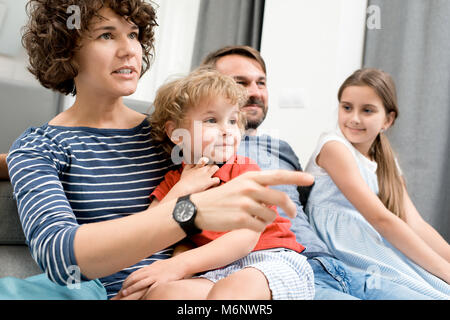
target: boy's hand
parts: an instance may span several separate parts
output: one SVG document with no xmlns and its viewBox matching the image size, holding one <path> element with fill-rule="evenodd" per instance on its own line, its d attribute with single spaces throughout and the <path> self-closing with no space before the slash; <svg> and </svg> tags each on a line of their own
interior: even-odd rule
<svg viewBox="0 0 450 320">
<path fill-rule="evenodd" d="M 219 185 L 220 179 L 216 177 L 212 177 L 219 168 L 217 165 L 208 164 L 209 159 L 205 157 L 202 157 L 197 164 L 186 164 L 184 168 L 179 181 L 174 187 L 181 191 L 184 194 L 190 194 L 200 192 L 208 189 L 215 186 Z"/>
</svg>

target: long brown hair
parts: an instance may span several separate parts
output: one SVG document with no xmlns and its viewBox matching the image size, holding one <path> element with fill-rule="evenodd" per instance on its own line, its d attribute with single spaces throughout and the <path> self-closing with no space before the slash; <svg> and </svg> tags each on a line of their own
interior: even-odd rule
<svg viewBox="0 0 450 320">
<path fill-rule="evenodd" d="M 404 205 L 403 201 L 404 191 L 404 187 L 402 179 L 397 166 L 395 155 L 387 137 L 384 133 L 379 133 L 371 147 L 369 154 L 377 163 L 377 176 L 379 188 L 379 192 L 378 196 L 385 206 L 389 210 L 404 220 Z M 395 115 L 392 124 L 393 125 L 399 114 L 395 84 L 391 76 L 387 73 L 381 70 L 372 68 L 364 68 L 356 71 L 344 81 L 338 92 L 338 100 L 340 101 L 344 89 L 350 86 L 367 86 L 373 89 L 382 101 L 387 115 L 394 111 Z"/>
</svg>

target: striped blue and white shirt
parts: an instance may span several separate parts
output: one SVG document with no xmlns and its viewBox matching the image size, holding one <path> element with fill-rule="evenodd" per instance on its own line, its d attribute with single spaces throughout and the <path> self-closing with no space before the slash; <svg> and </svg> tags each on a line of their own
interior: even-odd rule
<svg viewBox="0 0 450 320">
<path fill-rule="evenodd" d="M 60 127 L 47 124 L 37 128 L 30 128 L 21 135 L 12 146 L 7 159 L 12 184 L 24 233 L 32 255 L 51 280 L 59 284 L 70 284 L 76 263 L 73 245 L 74 235 L 81 224 L 102 221 L 119 218 L 145 210 L 149 205 L 149 195 L 162 180 L 166 172 L 172 168 L 172 163 L 159 145 L 155 145 L 150 136 L 150 124 L 145 120 L 133 129 L 101 129 L 82 127 Z M 109 298 L 117 293 L 126 277 L 132 272 L 156 260 L 170 257 L 173 249 L 166 249 L 118 273 L 100 279 L 107 291 Z M 83 275 L 81 280 L 87 280 Z"/>
</svg>

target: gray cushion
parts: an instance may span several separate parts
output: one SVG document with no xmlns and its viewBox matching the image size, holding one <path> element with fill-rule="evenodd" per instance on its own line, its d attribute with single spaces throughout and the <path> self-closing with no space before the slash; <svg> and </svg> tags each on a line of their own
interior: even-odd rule
<svg viewBox="0 0 450 320">
<path fill-rule="evenodd" d="M 13 197 L 12 187 L 9 181 L 0 181 L 0 245 L 4 245 L 9 244 L 18 245 L 16 244 L 25 245 L 25 239 L 23 231 L 20 222 L 17 210 L 16 202 Z"/>
<path fill-rule="evenodd" d="M 42 272 L 31 256 L 28 246 L 25 245 L 25 239 L 18 215 L 16 203 L 13 197 L 12 187 L 9 181 L 0 181 L 0 277 L 12 276 L 20 278 L 23 278 L 42 273 Z"/>
<path fill-rule="evenodd" d="M 34 275 L 42 273 L 42 271 L 35 262 L 32 257 L 27 246 L 21 245 L 8 245 L 6 246 L 0 245 L 0 278 L 4 277 L 11 276 L 19 278 L 25 278 Z"/>
</svg>

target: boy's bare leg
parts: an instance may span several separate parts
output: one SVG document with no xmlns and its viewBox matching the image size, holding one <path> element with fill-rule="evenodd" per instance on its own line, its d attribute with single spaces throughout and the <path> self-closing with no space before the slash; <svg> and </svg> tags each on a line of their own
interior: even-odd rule
<svg viewBox="0 0 450 320">
<path fill-rule="evenodd" d="M 192 279 L 185 279 L 173 281 L 158 285 L 155 287 L 151 287 L 143 299 L 148 300 L 205 300 L 209 292 L 214 284 L 212 281 L 202 278 L 194 278 Z"/>
<path fill-rule="evenodd" d="M 215 284 L 209 292 L 207 299 L 212 300 L 271 300 L 271 293 L 267 279 L 262 272 L 255 268 L 249 267 L 238 271 L 219 281 Z"/>
</svg>

